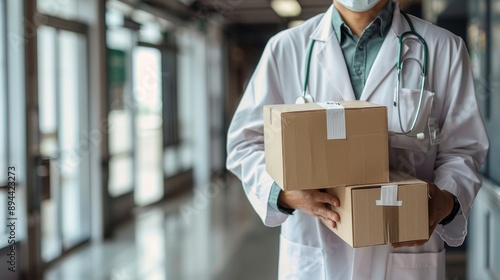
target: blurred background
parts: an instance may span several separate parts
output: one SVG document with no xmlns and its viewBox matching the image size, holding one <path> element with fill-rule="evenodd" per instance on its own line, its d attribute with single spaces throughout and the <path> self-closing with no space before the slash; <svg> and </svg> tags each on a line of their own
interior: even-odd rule
<svg viewBox="0 0 500 280">
<path fill-rule="evenodd" d="M 251 208 L 237 179 L 225 170 L 225 145 L 227 128 L 249 78 L 268 39 L 273 35 L 327 10 L 332 0 L 0 0 L 0 175 L 0 276 L 1 280 L 22 279 L 72 280 L 107 279 L 276 279 L 279 228 L 265 228 Z M 463 38 L 467 43 L 475 75 L 477 99 L 490 134 L 491 147 L 488 161 L 482 169 L 486 179 L 473 209 L 467 241 L 462 247 L 449 249 L 447 259 L 447 279 L 500 279 L 500 109 L 500 77 L 500 0 L 399 0 L 403 10 L 446 28 Z M 16 272 L 8 271 L 11 251 L 14 245 Z M 9 192 L 9 178 L 14 173 L 16 185 L 15 193 Z M 14 235 L 6 224 L 16 218 Z"/>
</svg>

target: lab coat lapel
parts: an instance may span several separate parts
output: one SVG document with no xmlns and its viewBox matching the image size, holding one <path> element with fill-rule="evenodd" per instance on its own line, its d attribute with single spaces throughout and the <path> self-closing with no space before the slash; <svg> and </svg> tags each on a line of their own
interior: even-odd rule
<svg viewBox="0 0 500 280">
<path fill-rule="evenodd" d="M 311 36 L 311 39 L 316 41 L 315 46 L 318 50 L 318 51 L 315 57 L 323 72 L 323 76 L 329 81 L 343 98 L 345 100 L 354 100 L 355 98 L 342 50 L 335 35 L 332 24 L 332 5 L 325 14 L 317 28 Z M 315 62 L 311 60 L 311 65 L 315 65 Z M 325 95 L 330 97 L 330 94 Z"/>
<path fill-rule="evenodd" d="M 394 10 L 394 15 L 391 28 L 387 35 L 375 60 L 371 69 L 361 96 L 360 100 L 368 100 L 371 96 L 386 79 L 388 75 L 392 74 L 396 77 L 396 67 L 398 52 L 398 36 L 405 30 L 409 30 L 408 26 L 402 24 L 407 22 L 402 17 L 398 3 Z M 409 49 L 407 45 L 403 43 L 402 54 L 402 58 Z M 387 92 L 383 94 L 393 94 Z"/>
</svg>

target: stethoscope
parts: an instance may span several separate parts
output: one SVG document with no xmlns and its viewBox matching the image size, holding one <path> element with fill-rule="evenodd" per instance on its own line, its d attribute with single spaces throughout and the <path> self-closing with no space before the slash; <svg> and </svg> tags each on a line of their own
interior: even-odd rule
<svg viewBox="0 0 500 280">
<path fill-rule="evenodd" d="M 425 134 L 421 132 L 414 135 L 411 134 L 415 129 L 416 124 L 420 115 L 427 76 L 427 68 L 428 48 L 426 42 L 421 35 L 416 32 L 412 22 L 408 15 L 405 12 L 401 11 L 401 13 L 405 18 L 409 25 L 410 31 L 403 32 L 398 39 L 399 46 L 398 51 L 398 57 L 396 67 L 397 78 L 396 81 L 396 88 L 394 94 L 393 106 L 397 108 L 399 123 L 401 132 L 389 131 L 390 136 L 397 135 L 402 135 L 416 138 L 420 140 L 425 139 Z M 404 65 L 404 61 L 402 58 L 403 40 L 407 37 L 412 35 L 417 37 L 423 47 L 423 63 L 419 63 L 421 71 L 420 96 L 415 115 L 409 129 L 405 130 L 403 127 L 401 116 L 401 108 L 399 100 L 402 83 L 402 74 Z M 296 104 L 313 103 L 315 99 L 307 92 L 309 80 L 310 64 L 315 42 L 314 38 L 309 45 L 306 61 L 305 76 L 302 93 L 296 100 Z"/>
</svg>

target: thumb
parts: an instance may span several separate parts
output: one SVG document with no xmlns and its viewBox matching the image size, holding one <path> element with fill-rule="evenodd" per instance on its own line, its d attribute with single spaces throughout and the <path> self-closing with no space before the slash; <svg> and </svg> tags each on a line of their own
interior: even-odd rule
<svg viewBox="0 0 500 280">
<path fill-rule="evenodd" d="M 435 213 L 431 213 L 433 214 L 429 215 L 429 226 L 432 226 L 436 224 L 437 222 L 437 214 Z"/>
</svg>

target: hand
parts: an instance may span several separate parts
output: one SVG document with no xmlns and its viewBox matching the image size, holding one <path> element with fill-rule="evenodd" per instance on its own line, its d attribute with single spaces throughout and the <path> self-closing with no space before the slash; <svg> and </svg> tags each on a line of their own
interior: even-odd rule
<svg viewBox="0 0 500 280">
<path fill-rule="evenodd" d="M 340 215 L 331 209 L 341 206 L 338 198 L 334 196 L 319 190 L 295 190 L 293 191 L 282 191 L 279 196 L 278 201 L 279 205 L 288 208 L 300 210 L 317 217 L 325 219 L 331 226 L 336 227 L 336 222 L 340 221 Z"/>
<path fill-rule="evenodd" d="M 440 189 L 433 183 L 428 182 L 428 188 L 429 198 L 428 202 L 429 222 L 429 237 L 431 236 L 434 230 L 439 223 L 440 222 L 451 213 L 454 203 L 453 195 L 447 191 Z M 429 240 L 420 240 L 416 241 L 410 241 L 406 242 L 394 243 L 392 245 L 393 248 L 404 247 L 417 247 L 424 244 Z"/>
</svg>

